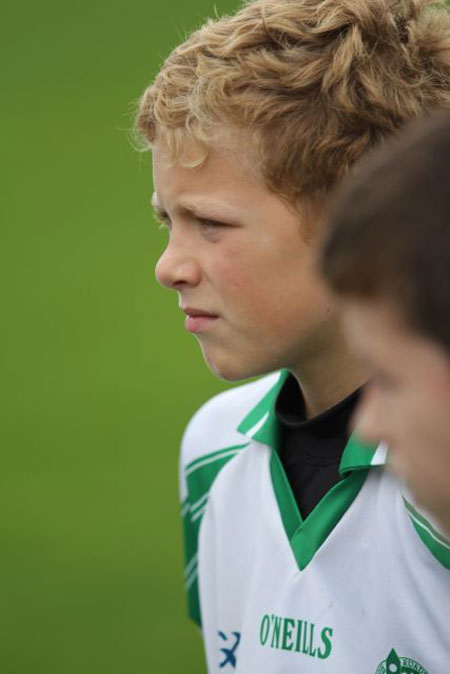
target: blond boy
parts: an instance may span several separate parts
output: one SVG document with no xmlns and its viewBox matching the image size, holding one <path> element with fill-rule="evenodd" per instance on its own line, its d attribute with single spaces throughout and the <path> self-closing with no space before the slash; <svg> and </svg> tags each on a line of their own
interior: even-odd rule
<svg viewBox="0 0 450 674">
<path fill-rule="evenodd" d="M 363 448 L 357 439 L 348 437 L 347 424 L 368 373 L 345 344 L 334 303 L 313 265 L 329 193 L 372 146 L 424 111 L 450 103 L 450 22 L 443 4 L 416 0 L 286 0 L 249 2 L 232 16 L 208 22 L 171 54 L 140 102 L 138 129 L 154 153 L 154 208 L 168 229 L 168 245 L 155 269 L 159 282 L 178 293 L 181 310 L 186 314 L 186 329 L 197 337 L 207 363 L 217 375 L 230 381 L 276 372 L 212 399 L 193 417 L 184 436 L 181 459 L 181 493 L 186 552 L 186 584 L 190 614 L 202 628 L 209 672 L 329 674 L 421 671 L 445 674 L 450 660 L 450 648 L 444 619 L 449 613 L 435 599 L 450 600 L 448 571 L 415 530 L 399 485 L 384 469 L 385 447 Z"/>
</svg>

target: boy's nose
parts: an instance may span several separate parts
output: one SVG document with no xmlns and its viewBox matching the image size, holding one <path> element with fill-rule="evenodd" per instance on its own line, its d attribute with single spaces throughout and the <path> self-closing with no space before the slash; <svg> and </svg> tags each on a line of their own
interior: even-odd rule
<svg viewBox="0 0 450 674">
<path fill-rule="evenodd" d="M 178 289 L 185 286 L 194 286 L 199 282 L 201 274 L 199 264 L 193 255 L 185 252 L 170 241 L 168 246 L 157 262 L 155 269 L 155 275 L 157 280 L 162 286 L 173 289 Z"/>
</svg>

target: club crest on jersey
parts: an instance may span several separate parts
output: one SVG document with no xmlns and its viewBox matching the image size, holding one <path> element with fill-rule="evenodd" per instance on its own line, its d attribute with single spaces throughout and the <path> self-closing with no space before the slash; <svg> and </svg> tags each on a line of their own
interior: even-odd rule
<svg viewBox="0 0 450 674">
<path fill-rule="evenodd" d="M 236 667 L 236 651 L 239 645 L 241 637 L 241 633 L 233 631 L 228 637 L 224 632 L 220 631 L 217 633 L 224 644 L 220 649 L 221 654 L 222 652 L 222 661 L 219 663 L 219 667 L 222 669 L 228 665 L 235 670 Z"/>
<path fill-rule="evenodd" d="M 406 657 L 399 657 L 394 649 L 392 649 L 387 658 L 378 665 L 375 674 L 428 674 L 428 672 L 418 663 L 416 661 Z"/>
</svg>

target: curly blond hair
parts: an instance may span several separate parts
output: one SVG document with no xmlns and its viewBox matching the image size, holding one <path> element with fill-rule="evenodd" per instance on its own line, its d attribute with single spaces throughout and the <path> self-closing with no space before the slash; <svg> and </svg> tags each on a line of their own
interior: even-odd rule
<svg viewBox="0 0 450 674">
<path fill-rule="evenodd" d="M 294 203 L 326 194 L 348 171 L 370 147 L 400 127 L 407 121 L 437 107 L 450 107 L 450 16 L 443 0 L 255 0 L 246 4 L 234 15 L 208 21 L 170 54 L 153 83 L 146 89 L 140 101 L 136 127 L 149 148 L 159 134 L 167 143 L 172 161 L 182 161 L 187 141 L 198 140 L 206 149 L 215 142 L 224 128 L 250 132 L 260 171 L 266 186 Z"/>
</svg>

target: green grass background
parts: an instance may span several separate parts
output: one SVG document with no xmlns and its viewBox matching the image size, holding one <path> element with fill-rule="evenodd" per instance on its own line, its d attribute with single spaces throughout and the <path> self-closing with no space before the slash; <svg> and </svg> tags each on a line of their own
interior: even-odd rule
<svg viewBox="0 0 450 674">
<path fill-rule="evenodd" d="M 1 103 L 3 208 L 0 268 L 2 277 L 1 382 L 0 416 L 2 459 L 0 494 L 0 670 L 1 674 L 129 674 L 204 673 L 201 637 L 185 617 L 177 479 L 179 439 L 187 419 L 205 399 L 226 386 L 208 373 L 194 339 L 185 334 L 175 295 L 156 286 L 153 268 L 165 242 L 151 215 L 151 158 L 134 153 L 125 131 L 131 126 L 133 103 L 157 71 L 157 66 L 184 34 L 214 12 L 213 1 L 80 0 L 74 3 L 51 0 L 8 2 L 2 5 L 1 31 L 2 99 Z M 230 0 L 216 2 L 219 13 L 233 8 Z"/>
</svg>

